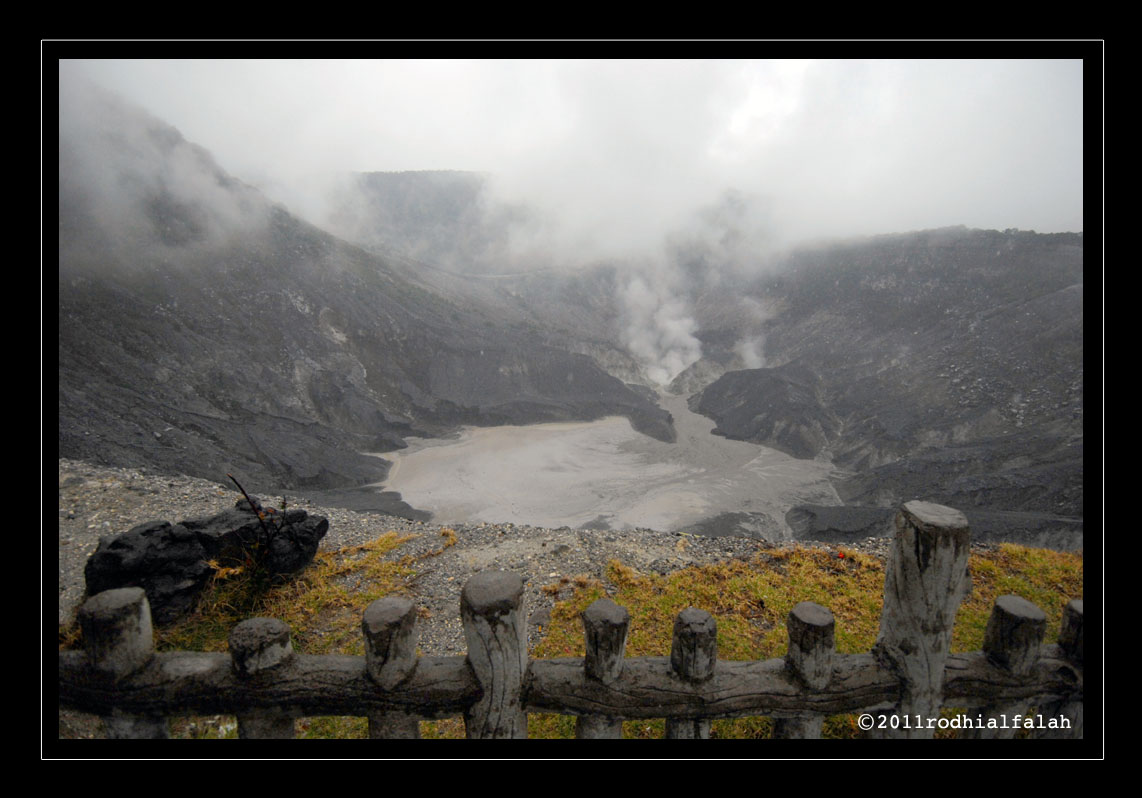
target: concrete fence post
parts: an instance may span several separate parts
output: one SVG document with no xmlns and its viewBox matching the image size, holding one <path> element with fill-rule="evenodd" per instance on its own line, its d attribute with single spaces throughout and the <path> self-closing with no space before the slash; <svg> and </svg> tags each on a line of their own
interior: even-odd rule
<svg viewBox="0 0 1142 798">
<path fill-rule="evenodd" d="M 1046 724 L 1052 719 L 1057 719 L 1061 725 L 1064 719 L 1069 728 L 1060 727 L 1055 729 L 1046 728 L 1033 730 L 1032 737 L 1041 738 L 1083 738 L 1083 714 L 1084 702 L 1081 690 L 1076 694 L 1046 702 L 1038 708 Z M 1058 644 L 1064 656 L 1081 672 L 1084 660 L 1083 627 L 1083 600 L 1077 599 L 1069 602 L 1064 609 Z"/>
<path fill-rule="evenodd" d="M 104 591 L 88 599 L 78 611 L 88 663 L 96 677 L 115 683 L 148 666 L 154 655 L 151 613 L 144 589 L 129 587 Z M 102 718 L 109 738 L 169 738 L 169 723 L 164 716 L 139 716 L 115 712 Z"/>
<path fill-rule="evenodd" d="M 587 677 L 606 685 L 613 684 L 621 676 L 630 622 L 629 611 L 604 597 L 592 603 L 581 615 L 584 628 L 585 642 L 584 668 Z M 582 739 L 617 739 L 622 737 L 622 719 L 603 715 L 579 715 L 576 721 L 576 737 Z"/>
<path fill-rule="evenodd" d="M 518 575 L 503 571 L 484 571 L 470 578 L 461 592 L 461 617 L 468 649 L 468 662 L 482 689 L 482 697 L 465 711 L 466 736 L 471 739 L 527 738 L 527 717 L 522 705 L 522 685 L 527 665 L 527 655 L 525 639 L 526 623 L 523 611 L 523 581 Z"/>
<path fill-rule="evenodd" d="M 1046 626 L 1046 615 L 1035 605 L 1016 595 L 1007 595 L 997 598 L 986 627 L 983 651 L 990 662 L 1011 676 L 1022 677 L 1030 673 L 1038 660 Z M 991 704 L 985 707 L 973 717 L 978 724 L 959 733 L 965 739 L 1011 739 L 1017 730 L 1013 725 L 1004 722 L 1003 716 L 1021 716 L 1026 714 L 1030 706 L 1028 700 L 1003 705 Z M 988 728 L 993 720 L 996 728 Z"/>
<path fill-rule="evenodd" d="M 683 681 L 692 685 L 699 685 L 707 681 L 713 676 L 717 661 L 716 621 L 708 612 L 691 607 L 679 613 L 675 620 L 670 661 L 673 672 Z M 706 719 L 668 718 L 666 722 L 666 737 L 670 739 L 708 739 L 710 732 L 710 721 Z"/>
<path fill-rule="evenodd" d="M 972 589 L 967 567 L 970 550 L 970 534 L 967 519 L 958 510 L 926 502 L 914 501 L 903 504 L 895 518 L 896 533 L 886 570 L 883 607 L 878 638 L 873 651 L 879 660 L 895 670 L 901 679 L 901 699 L 883 730 L 875 729 L 868 736 L 879 737 L 932 738 L 935 728 L 928 728 L 928 721 L 937 719 L 942 703 L 944 673 L 957 608 Z"/>
<path fill-rule="evenodd" d="M 1066 657 L 1076 664 L 1082 666 L 1084 661 L 1083 610 L 1083 600 L 1077 599 L 1069 602 L 1064 609 L 1064 613 L 1060 630 L 1059 643 Z"/>
<path fill-rule="evenodd" d="M 828 685 L 832 677 L 833 657 L 835 649 L 835 620 L 830 610 L 813 602 L 801 602 L 789 613 L 787 624 L 789 643 L 785 661 L 786 669 L 805 686 L 813 690 L 821 690 Z M 781 739 L 817 739 L 821 737 L 824 716 L 819 713 L 808 712 L 794 717 L 775 718 L 775 737 Z"/>
<path fill-rule="evenodd" d="M 409 679 L 417 668 L 417 634 L 415 626 L 418 608 L 410 601 L 402 597 L 390 596 L 373 601 L 365 610 L 362 621 L 362 630 L 365 646 L 366 670 L 371 680 L 383 691 L 390 691 Z M 408 739 L 419 738 L 419 720 L 417 716 L 399 710 L 371 711 L 369 715 L 369 736 L 375 739 Z"/>
<path fill-rule="evenodd" d="M 278 619 L 255 618 L 240 622 L 233 628 L 229 637 L 232 670 L 239 679 L 255 683 L 273 679 L 274 671 L 289 663 L 294 656 L 288 625 Z M 239 737 L 243 739 L 267 738 L 274 739 L 289 739 L 294 737 L 294 719 L 279 709 L 265 709 L 237 716 Z"/>
</svg>

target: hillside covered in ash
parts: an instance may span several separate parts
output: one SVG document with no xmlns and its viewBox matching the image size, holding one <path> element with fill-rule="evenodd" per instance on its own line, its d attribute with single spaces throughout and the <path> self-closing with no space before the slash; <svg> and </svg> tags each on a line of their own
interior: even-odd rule
<svg viewBox="0 0 1142 798">
<path fill-rule="evenodd" d="M 333 223 L 318 228 L 227 174 L 209 155 L 158 119 L 99 92 L 72 90 L 61 83 L 59 214 L 59 456 L 216 479 L 235 472 L 254 490 L 343 491 L 384 479 L 386 462 L 369 454 L 400 449 L 407 437 L 445 436 L 461 427 L 626 417 L 637 431 L 666 442 L 675 437 L 671 417 L 657 402 L 660 390 L 688 396 L 690 408 L 716 421 L 715 434 L 834 464 L 837 495 L 860 516 L 859 522 L 812 508 L 791 508 L 787 523 L 797 536 L 819 539 L 867 525 L 868 511 L 920 497 L 973 512 L 1012 539 L 1058 539 L 1058 528 L 1081 540 L 1083 508 L 1083 235 L 946 228 L 833 243 L 743 258 L 742 247 L 728 247 L 732 218 L 712 238 L 671 241 L 662 270 L 610 260 L 568 269 L 522 259 L 507 246 L 513 225 L 530 223 L 527 209 L 494 206 L 484 191 L 484 177 L 462 172 L 371 174 L 336 199 Z M 360 499 L 401 515 L 415 514 L 397 496 Z"/>
<path fill-rule="evenodd" d="M 670 420 L 643 391 L 630 388 L 583 355 L 551 346 L 478 304 L 463 303 L 425 290 L 395 269 L 391 263 L 304 222 L 220 170 L 211 157 L 157 119 L 98 93 L 67 97 L 61 84 L 59 219 L 59 455 L 111 464 L 149 465 L 171 472 L 222 479 L 229 470 L 246 476 L 252 488 L 348 488 L 382 479 L 384 461 L 360 453 L 397 449 L 407 434 L 440 435 L 464 423 L 485 425 L 626 416 L 638 430 L 665 441 L 673 435 Z"/>
<path fill-rule="evenodd" d="M 991 508 L 1078 517 L 1083 515 L 1083 235 L 951 229 L 873 238 L 852 244 L 794 253 L 779 274 L 753 284 L 751 295 L 773 313 L 759 331 L 765 338 L 766 367 L 724 374 L 691 400 L 694 408 L 718 421 L 718 433 L 773 446 L 803 458 L 825 454 L 849 474 L 836 485 L 846 503 L 887 506 L 920 494 L 954 506 Z M 709 352 L 721 348 L 723 361 L 732 359 L 724 344 L 740 333 L 731 326 L 718 331 L 715 317 L 708 322 Z"/>
</svg>

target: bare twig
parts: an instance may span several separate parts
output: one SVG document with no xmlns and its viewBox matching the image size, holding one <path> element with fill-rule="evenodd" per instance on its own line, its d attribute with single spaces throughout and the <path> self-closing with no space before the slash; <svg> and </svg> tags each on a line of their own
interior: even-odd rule
<svg viewBox="0 0 1142 798">
<path fill-rule="evenodd" d="M 228 473 L 227 475 L 234 483 L 238 488 L 256 514 L 263 531 L 264 539 L 264 551 L 260 551 L 256 552 L 256 566 L 260 568 L 263 560 L 269 553 L 270 545 L 279 530 L 281 526 L 275 527 L 274 531 L 270 530 L 265 521 L 265 514 L 260 505 L 255 503 L 243 487 L 233 475 Z M 284 525 L 284 517 L 280 523 Z"/>
</svg>

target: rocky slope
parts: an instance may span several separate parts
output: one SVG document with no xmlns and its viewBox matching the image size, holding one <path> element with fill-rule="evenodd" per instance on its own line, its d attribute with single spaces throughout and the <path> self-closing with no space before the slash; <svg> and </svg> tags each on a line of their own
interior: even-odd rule
<svg viewBox="0 0 1142 798">
<path fill-rule="evenodd" d="M 732 372 L 706 387 L 691 404 L 716 420 L 720 434 L 765 444 L 804 457 L 827 456 L 851 474 L 836 485 L 846 504 L 886 506 L 921 496 L 955 506 L 1044 513 L 1082 519 L 1083 507 L 1083 236 L 952 229 L 872 239 L 797 253 L 774 276 L 754 282 L 746 294 L 771 309 L 771 317 L 753 332 L 764 337 L 766 368 Z M 704 323 L 711 357 L 717 357 L 718 320 L 712 317 Z"/>
<path fill-rule="evenodd" d="M 257 192 L 226 175 L 209 156 L 161 122 L 97 93 L 69 97 L 61 86 L 59 282 L 59 455 L 121 465 L 149 464 L 167 471 L 224 480 L 227 471 L 241 474 L 253 490 L 266 487 L 330 489 L 377 481 L 386 473 L 383 461 L 360 453 L 397 449 L 407 434 L 434 435 L 463 424 L 495 424 L 627 416 L 638 430 L 667 441 L 673 433 L 668 415 L 585 356 L 550 345 L 477 303 L 462 303 L 424 289 L 385 259 L 342 241 L 271 205 Z"/>
<path fill-rule="evenodd" d="M 836 435 L 841 425 L 840 420 L 826 408 L 821 397 L 821 380 L 813 371 L 797 363 L 789 363 L 777 368 L 741 370 L 726 372 L 705 389 L 692 395 L 690 402 L 691 409 L 718 421 L 713 433 L 763 444 L 803 459 L 811 459 L 821 452 Z"/>
</svg>

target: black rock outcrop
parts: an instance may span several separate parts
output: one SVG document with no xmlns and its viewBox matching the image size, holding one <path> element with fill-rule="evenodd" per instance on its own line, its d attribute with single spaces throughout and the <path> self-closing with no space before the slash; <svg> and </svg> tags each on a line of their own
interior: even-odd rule
<svg viewBox="0 0 1142 798">
<path fill-rule="evenodd" d="M 256 562 L 268 577 L 282 577 L 301 571 L 313 560 L 320 542 L 328 530 L 328 520 L 299 509 L 276 511 L 264 510 L 265 520 L 259 520 L 257 513 L 243 498 L 231 509 L 217 515 L 188 520 L 173 525 L 167 521 L 152 521 L 139 525 L 120 535 L 103 537 L 84 568 L 88 596 L 119 587 L 137 586 L 145 589 L 154 619 L 159 624 L 169 623 L 192 609 L 199 595 L 215 572 L 212 561 L 221 567 L 249 567 Z"/>
<path fill-rule="evenodd" d="M 199 595 L 215 570 L 207 563 L 208 555 L 200 537 L 183 526 L 164 521 L 152 521 L 137 526 L 122 535 L 102 538 L 97 549 L 88 560 L 85 569 L 86 590 L 89 596 L 108 590 L 124 587 L 141 587 L 146 592 L 154 622 L 161 624 L 170 623 L 192 609 Z"/>
<path fill-rule="evenodd" d="M 269 576 L 285 576 L 301 570 L 313 560 L 321 540 L 328 531 L 328 520 L 320 516 L 311 516 L 303 509 L 263 510 L 264 520 L 259 520 L 258 515 L 246 500 L 242 499 L 231 509 L 217 515 L 182 521 L 180 525 L 197 534 L 210 558 L 225 563 L 243 563 L 249 558 L 256 558 Z M 268 534 L 270 538 L 268 552 L 252 551 L 254 543 L 262 543 Z M 251 497 L 257 508 L 262 509 L 256 497 Z"/>
<path fill-rule="evenodd" d="M 1083 549 L 1083 520 L 1040 513 L 989 510 L 964 507 L 963 512 L 969 523 L 973 542 L 987 543 L 1010 542 L 1024 545 L 1065 551 Z M 890 537 L 894 535 L 893 520 L 898 510 L 884 507 L 806 505 L 793 506 L 786 515 L 786 522 L 796 539 L 833 542 L 839 544 L 849 544 L 871 537 Z"/>
<path fill-rule="evenodd" d="M 821 402 L 818 376 L 806 367 L 792 363 L 773 369 L 757 369 L 728 372 L 690 399 L 689 405 L 692 410 L 717 420 L 717 426 L 712 432 L 738 440 L 751 441 L 777 449 L 798 458 L 811 459 L 821 452 L 835 436 L 839 426 L 838 420 Z"/>
</svg>

